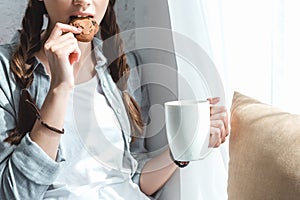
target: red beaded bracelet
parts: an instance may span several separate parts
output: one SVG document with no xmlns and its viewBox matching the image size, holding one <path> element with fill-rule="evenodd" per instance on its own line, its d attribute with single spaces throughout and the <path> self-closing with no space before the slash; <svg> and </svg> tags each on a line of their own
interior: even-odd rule
<svg viewBox="0 0 300 200">
<path fill-rule="evenodd" d="M 174 162 L 178 167 L 182 168 L 186 167 L 189 163 L 189 161 L 180 161 L 174 160 Z"/>
<path fill-rule="evenodd" d="M 173 161 L 179 168 L 183 168 L 187 166 L 189 163 L 189 161 L 181 161 L 175 160 L 170 150 L 169 154 L 170 152 L 170 156 Z"/>
</svg>

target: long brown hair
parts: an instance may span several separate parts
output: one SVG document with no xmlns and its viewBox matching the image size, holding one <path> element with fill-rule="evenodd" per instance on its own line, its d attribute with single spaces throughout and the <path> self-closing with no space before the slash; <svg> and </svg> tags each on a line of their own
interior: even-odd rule
<svg viewBox="0 0 300 200">
<path fill-rule="evenodd" d="M 123 43 L 119 35 L 120 30 L 116 20 L 114 9 L 115 0 L 110 0 L 104 17 L 100 24 L 101 28 L 101 37 L 103 41 L 103 54 L 107 57 L 109 65 L 110 73 L 114 81 L 123 94 L 123 100 L 131 121 L 132 131 L 133 137 L 138 135 L 142 130 L 143 126 L 140 109 L 138 105 L 132 97 L 126 92 L 129 73 L 129 67 L 127 63 L 123 48 Z M 44 22 L 43 17 L 47 12 L 43 1 L 35 0 L 29 0 L 29 1 L 22 23 L 22 29 L 20 33 L 20 43 L 13 54 L 10 67 L 16 79 L 18 85 L 23 89 L 29 88 L 33 80 L 33 71 L 31 66 L 33 63 L 34 57 L 34 53 L 40 50 L 42 46 L 41 36 L 40 36 Z M 28 106 L 24 105 L 24 103 L 20 102 L 19 107 L 19 115 L 17 121 L 16 127 L 4 141 L 14 145 L 18 145 L 27 132 L 31 130 L 36 118 L 31 116 L 32 120 L 28 120 L 28 113 Z M 28 93 L 24 93 L 24 98 L 28 97 Z M 113 37 L 113 40 L 108 40 L 106 39 Z M 114 41 L 112 42 L 105 42 L 106 41 Z"/>
<path fill-rule="evenodd" d="M 138 136 L 138 134 L 142 132 L 143 126 L 143 122 L 141 116 L 141 112 L 139 107 L 135 100 L 129 94 L 126 89 L 127 89 L 127 82 L 129 75 L 130 69 L 126 61 L 126 57 L 124 53 L 123 42 L 120 36 L 120 29 L 117 23 L 116 15 L 114 10 L 115 0 L 109 0 L 108 7 L 103 19 L 100 24 L 101 30 L 101 36 L 103 41 L 103 52 L 107 59 L 110 64 L 109 67 L 112 78 L 119 88 L 123 93 L 123 99 L 131 120 L 131 124 L 132 128 L 133 136 Z"/>
</svg>

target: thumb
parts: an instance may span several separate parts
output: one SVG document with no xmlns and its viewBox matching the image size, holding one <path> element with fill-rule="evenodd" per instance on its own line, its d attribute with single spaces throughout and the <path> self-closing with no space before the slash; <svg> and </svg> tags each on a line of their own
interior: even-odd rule
<svg viewBox="0 0 300 200">
<path fill-rule="evenodd" d="M 220 97 L 215 97 L 214 98 L 210 98 L 206 99 L 208 100 L 210 104 L 214 105 L 218 103 L 220 101 Z"/>
</svg>

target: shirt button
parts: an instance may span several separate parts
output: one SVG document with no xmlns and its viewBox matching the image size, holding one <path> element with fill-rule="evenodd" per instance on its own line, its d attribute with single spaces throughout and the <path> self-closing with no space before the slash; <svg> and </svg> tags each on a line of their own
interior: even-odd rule
<svg viewBox="0 0 300 200">
<path fill-rule="evenodd" d="M 119 108 L 117 108 L 117 113 L 120 114 L 121 113 L 121 109 Z"/>
</svg>

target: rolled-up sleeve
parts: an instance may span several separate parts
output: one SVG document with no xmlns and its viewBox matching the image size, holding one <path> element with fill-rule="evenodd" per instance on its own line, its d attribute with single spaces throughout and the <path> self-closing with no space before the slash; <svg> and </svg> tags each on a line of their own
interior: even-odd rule
<svg viewBox="0 0 300 200">
<path fill-rule="evenodd" d="M 22 139 L 20 144 L 15 149 L 11 157 L 11 161 L 19 171 L 23 173 L 23 174 L 28 180 L 41 185 L 51 185 L 54 180 L 59 170 L 60 164 L 63 160 L 55 161 L 48 156 L 36 143 L 31 140 L 28 134 Z"/>
<path fill-rule="evenodd" d="M 132 178 L 133 182 L 139 185 L 140 181 L 140 178 L 142 170 L 147 162 L 151 159 L 147 152 L 147 151 L 144 146 L 144 139 L 142 138 L 137 138 L 131 145 L 130 149 L 131 151 L 132 156 L 136 159 L 138 163 L 137 170 Z"/>
<path fill-rule="evenodd" d="M 22 139 L 20 144 L 12 150 L 10 154 L 6 156 L 4 160 L 2 159 L 3 155 L 0 156 L 1 160 L 0 171 L 1 169 L 1 178 L 0 199 L 38 199 L 42 198 L 49 185 L 54 181 L 64 160 L 60 155 L 56 157 L 60 158 L 55 161 L 50 158 L 38 145 L 31 140 L 28 134 Z M 6 152 L 9 152 L 7 148 Z"/>
<path fill-rule="evenodd" d="M 139 185 L 141 173 L 145 165 L 148 161 L 152 159 L 152 158 L 149 153 L 145 147 L 145 142 L 144 138 L 137 138 L 131 145 L 131 153 L 133 157 L 137 160 L 138 164 L 137 170 L 133 176 L 132 179 L 133 182 Z M 148 196 L 151 200 L 155 200 L 159 198 L 163 190 L 164 189 L 161 189 L 157 191 L 157 192 L 150 196 Z"/>
</svg>

